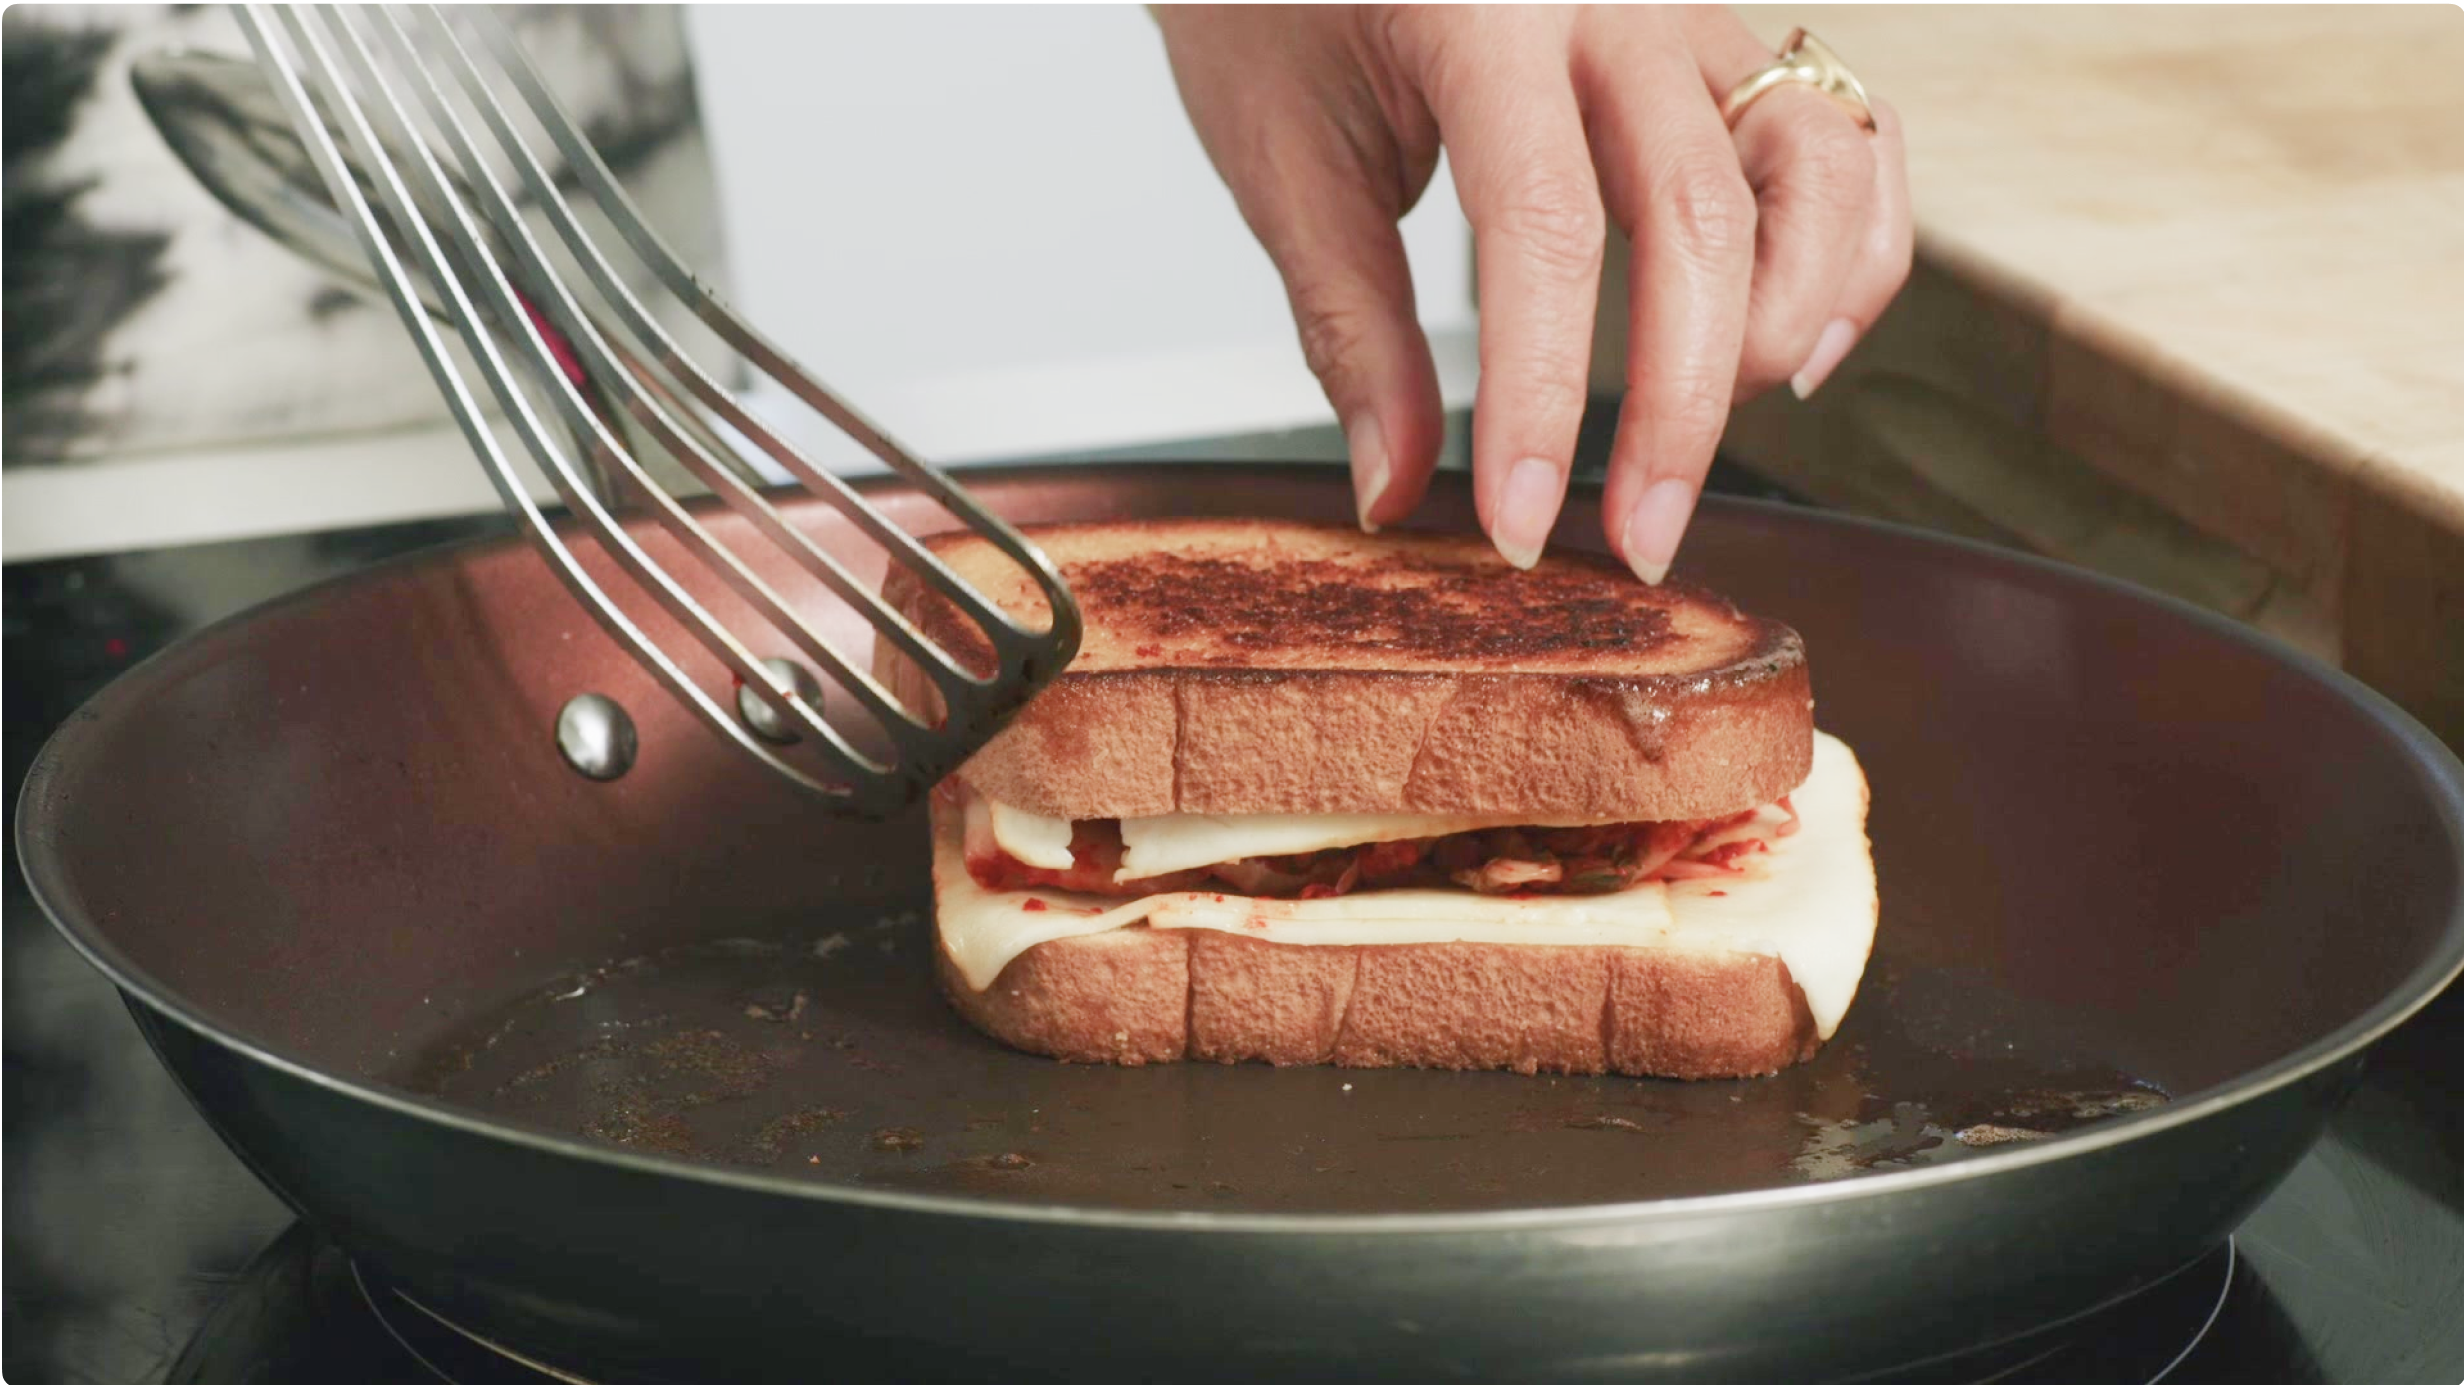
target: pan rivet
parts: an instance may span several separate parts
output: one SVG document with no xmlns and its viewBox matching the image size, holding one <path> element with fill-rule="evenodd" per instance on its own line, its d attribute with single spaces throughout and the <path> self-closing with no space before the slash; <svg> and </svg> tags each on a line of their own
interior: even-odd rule
<svg viewBox="0 0 2464 1385">
<path fill-rule="evenodd" d="M 586 777 L 598 781 L 611 781 L 624 775 L 633 765 L 638 749 L 637 733 L 629 714 L 613 700 L 596 692 L 574 696 L 560 711 L 556 724 L 557 746 L 570 767 Z"/>
<path fill-rule="evenodd" d="M 737 704 L 740 715 L 750 728 L 766 739 L 779 744 L 795 743 L 800 735 L 770 703 L 761 698 L 749 684 L 737 689 Z M 781 656 L 762 660 L 762 666 L 789 683 L 798 699 L 817 712 L 822 707 L 823 691 L 816 676 L 801 663 Z"/>
</svg>

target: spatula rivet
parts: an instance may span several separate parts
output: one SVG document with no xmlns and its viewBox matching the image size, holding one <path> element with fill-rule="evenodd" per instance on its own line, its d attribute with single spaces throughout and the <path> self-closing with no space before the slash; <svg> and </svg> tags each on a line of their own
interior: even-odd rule
<svg viewBox="0 0 2464 1385">
<path fill-rule="evenodd" d="M 737 706 L 741 717 L 750 728 L 765 739 L 782 744 L 794 743 L 801 737 L 791 724 L 748 683 L 737 688 Z M 816 675 L 800 662 L 782 657 L 772 657 L 761 661 L 763 667 L 787 681 L 797 699 L 817 712 L 822 707 L 823 691 Z"/>
<path fill-rule="evenodd" d="M 577 772 L 592 780 L 611 781 L 622 776 L 633 766 L 638 750 L 637 732 L 630 716 L 616 701 L 597 693 L 582 693 L 569 700 L 560 711 L 556 725 L 557 746 L 567 763 Z"/>
</svg>

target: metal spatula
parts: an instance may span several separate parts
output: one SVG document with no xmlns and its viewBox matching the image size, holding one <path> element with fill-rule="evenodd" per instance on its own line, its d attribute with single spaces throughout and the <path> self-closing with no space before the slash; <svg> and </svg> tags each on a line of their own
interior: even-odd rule
<svg viewBox="0 0 2464 1385">
<path fill-rule="evenodd" d="M 879 816 L 914 800 L 998 730 L 1013 712 L 1068 665 L 1082 635 L 1078 608 L 1049 559 L 940 471 L 905 452 L 722 303 L 643 221 L 586 138 L 559 106 L 501 21 L 480 10 L 247 6 L 238 13 L 263 70 L 488 475 L 534 545 L 588 610 L 705 723 L 776 773 L 847 811 Z M 516 122 L 523 111 L 655 284 L 681 302 L 741 359 L 864 446 L 1031 575 L 1051 611 L 1047 628 L 1032 629 L 959 580 L 916 539 L 746 411 L 663 329 L 610 262 Z M 664 457 L 701 481 L 926 675 L 942 702 L 939 718 L 905 708 L 867 671 L 865 651 L 837 651 L 794 606 L 655 481 L 644 460 Z M 992 666 L 961 664 L 774 508 L 742 447 L 757 448 L 965 614 L 988 640 Z M 883 732 L 888 754 L 870 754 L 824 716 L 823 696 L 793 663 L 759 656 L 636 543 L 593 482 L 602 472 L 847 694 Z M 695 682 L 587 571 L 524 486 L 498 428 L 508 428 L 603 550 L 753 697 L 739 712 Z M 495 169 L 505 163 L 571 267 L 558 270 Z M 422 291 L 468 355 L 458 363 Z M 810 767 L 788 757 L 791 739 L 821 763 Z"/>
</svg>

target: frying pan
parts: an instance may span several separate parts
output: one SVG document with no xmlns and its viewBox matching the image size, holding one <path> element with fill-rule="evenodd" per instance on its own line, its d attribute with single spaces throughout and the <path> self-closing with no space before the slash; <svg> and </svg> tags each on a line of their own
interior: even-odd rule
<svg viewBox="0 0 2464 1385">
<path fill-rule="evenodd" d="M 1687 542 L 1686 571 L 1806 636 L 1822 724 L 1856 746 L 1869 769 L 1884 913 L 1859 1004 L 1819 1058 L 1770 1080 L 1725 1083 L 1190 1065 L 1125 1070 L 1055 1065 L 977 1039 L 931 995 L 922 825 L 839 822 L 738 763 L 595 630 L 523 548 L 483 543 L 360 573 L 205 632 L 122 677 L 53 737 L 22 790 L 18 845 L 34 890 L 61 931 L 116 982 L 163 1060 L 251 1168 L 386 1284 L 450 1322 L 594 1381 L 811 1380 L 883 1351 L 903 1375 L 1846 1380 L 1944 1359 L 2114 1302 L 2210 1251 L 2300 1157 L 2351 1084 L 2365 1050 L 2464 965 L 2464 772 L 2424 730 L 2352 680 L 2185 606 L 2047 563 L 1835 516 L 1711 500 Z M 1195 513 L 1348 518 L 1339 468 L 1179 464 L 973 471 L 970 486 L 1013 521 Z M 612 784 L 570 772 L 552 743 L 558 707 L 585 690 L 615 698 L 639 727 L 638 763 Z M 1446 477 L 1420 522 L 1468 527 L 1468 487 Z M 797 520 L 858 563 L 870 550 L 819 505 Z M 1594 543 L 1597 491 L 1577 490 L 1558 541 Z M 929 511 L 886 481 L 875 498 L 919 523 Z"/>
</svg>

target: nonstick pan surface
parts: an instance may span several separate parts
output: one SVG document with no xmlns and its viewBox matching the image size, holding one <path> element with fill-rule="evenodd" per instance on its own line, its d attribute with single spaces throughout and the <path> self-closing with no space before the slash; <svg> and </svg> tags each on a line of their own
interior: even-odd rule
<svg viewBox="0 0 2464 1385">
<path fill-rule="evenodd" d="M 931 993 L 921 825 L 835 823 L 690 723 L 519 547 L 459 548 L 347 579 L 200 635 L 115 683 L 47 746 L 22 796 L 20 847 L 37 893 L 71 939 L 119 982 L 167 1063 L 265 1181 L 432 1309 L 598 1380 L 809 1379 L 844 1365 L 853 1339 L 895 1351 L 906 1373 L 1302 1374 L 1847 1379 L 2007 1337 L 2152 1282 L 2212 1247 L 2306 1150 L 2370 1041 L 2436 992 L 2464 958 L 2464 797 L 2455 760 L 2397 710 L 2343 677 L 2187 608 L 2048 564 L 1835 517 L 1713 500 L 1688 541 L 1683 571 L 1804 633 L 1822 723 L 1867 763 L 1883 908 L 1875 961 L 1846 1026 L 1816 1061 L 1769 1080 L 1712 1084 L 1331 1069 L 1066 1067 L 998 1049 L 950 1016 Z M 1014 520 L 1177 514 L 1349 516 L 1349 487 L 1332 468 L 1178 465 L 975 471 L 969 485 Z M 612 785 L 573 775 L 552 746 L 556 709 L 583 690 L 614 696 L 639 723 L 640 763 Z M 1423 522 L 1468 526 L 1467 491 L 1450 479 Z M 1577 493 L 1560 541 L 1591 544 L 1597 494 Z M 820 505 L 797 513 L 825 543 L 862 549 Z"/>
</svg>

